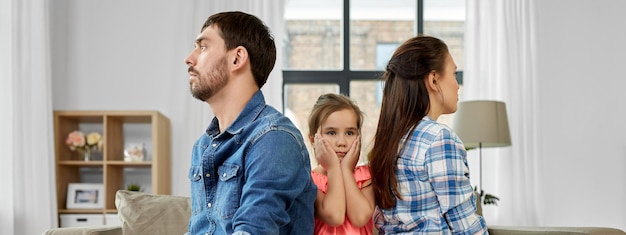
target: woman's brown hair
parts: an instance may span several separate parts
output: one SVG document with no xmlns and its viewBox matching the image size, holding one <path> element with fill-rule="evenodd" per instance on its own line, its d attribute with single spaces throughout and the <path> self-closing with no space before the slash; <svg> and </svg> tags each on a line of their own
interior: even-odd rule
<svg viewBox="0 0 626 235">
<path fill-rule="evenodd" d="M 396 49 L 387 65 L 382 78 L 384 82 L 383 95 L 380 115 L 376 132 L 374 138 L 374 145 L 368 156 L 374 188 L 376 205 L 384 209 L 392 208 L 396 202 L 395 195 L 399 195 L 397 177 L 396 179 L 397 159 L 401 148 L 400 144 L 404 136 L 416 127 L 429 110 L 429 94 L 424 80 L 431 71 L 443 71 L 448 52 L 448 48 L 444 42 L 436 38 L 428 36 L 416 36 L 406 41 Z"/>
</svg>

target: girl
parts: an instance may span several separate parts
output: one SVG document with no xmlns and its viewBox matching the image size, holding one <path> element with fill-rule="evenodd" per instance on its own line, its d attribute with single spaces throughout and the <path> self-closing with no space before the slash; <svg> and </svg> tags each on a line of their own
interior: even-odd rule
<svg viewBox="0 0 626 235">
<path fill-rule="evenodd" d="M 476 214 L 475 195 L 469 180 L 469 170 L 466 158 L 466 152 L 462 142 L 450 128 L 436 121 L 440 115 L 454 113 L 457 108 L 459 86 L 456 80 L 456 66 L 444 42 L 434 37 L 418 36 L 408 40 L 396 49 L 389 62 L 383 75 L 384 85 L 380 117 L 375 135 L 374 145 L 369 156 L 376 201 L 378 208 L 375 216 L 376 226 L 382 234 L 405 233 L 420 234 L 488 234 L 484 219 Z"/>
<path fill-rule="evenodd" d="M 315 201 L 315 221 L 314 234 L 372 234 L 373 225 L 372 218 L 374 207 L 374 193 L 372 188 L 369 169 L 367 165 L 357 166 L 360 154 L 360 132 L 363 121 L 363 114 L 358 107 L 346 96 L 334 94 L 326 94 L 319 97 L 309 117 L 309 138 L 314 148 L 315 156 L 319 164 L 311 173 L 314 182 L 318 187 L 317 197 Z"/>
</svg>

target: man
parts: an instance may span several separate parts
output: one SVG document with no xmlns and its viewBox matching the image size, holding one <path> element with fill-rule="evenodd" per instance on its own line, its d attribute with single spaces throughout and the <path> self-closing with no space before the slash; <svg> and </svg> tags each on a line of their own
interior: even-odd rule
<svg viewBox="0 0 626 235">
<path fill-rule="evenodd" d="M 313 234 L 314 211 L 313 206 L 317 190 L 310 177 L 310 160 L 300 132 L 289 119 L 270 106 L 266 105 L 260 88 L 264 85 L 274 65 L 276 57 L 275 44 L 267 26 L 255 16 L 240 12 L 224 12 L 209 16 L 195 42 L 195 48 L 184 61 L 188 66 L 190 89 L 193 96 L 209 104 L 215 116 L 204 134 L 198 139 L 193 148 L 189 177 L 191 181 L 192 214 L 189 225 L 189 234 Z"/>
</svg>

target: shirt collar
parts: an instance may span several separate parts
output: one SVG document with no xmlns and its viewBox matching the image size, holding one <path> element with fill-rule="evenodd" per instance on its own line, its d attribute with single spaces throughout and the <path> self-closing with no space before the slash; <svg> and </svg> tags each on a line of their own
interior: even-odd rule
<svg viewBox="0 0 626 235">
<path fill-rule="evenodd" d="M 257 118 L 264 108 L 266 104 L 264 97 L 261 90 L 258 90 L 251 98 L 235 120 L 224 132 L 234 135 L 240 133 L 245 126 L 252 122 Z M 220 134 L 219 131 L 219 123 L 217 117 L 214 117 L 206 131 L 207 135 L 211 136 Z"/>
</svg>

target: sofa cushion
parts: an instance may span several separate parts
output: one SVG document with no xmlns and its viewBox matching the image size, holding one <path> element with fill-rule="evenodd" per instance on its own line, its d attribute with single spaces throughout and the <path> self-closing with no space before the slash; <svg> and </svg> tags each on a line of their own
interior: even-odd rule
<svg viewBox="0 0 626 235">
<path fill-rule="evenodd" d="M 186 197 L 167 195 L 158 195 L 120 190 L 116 194 L 115 202 L 118 212 L 118 216 L 122 224 L 122 230 L 125 235 L 142 234 L 184 234 L 188 230 L 187 226 L 191 213 L 190 198 Z"/>
</svg>

